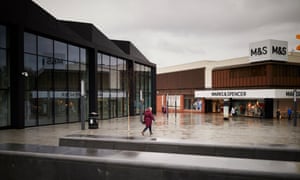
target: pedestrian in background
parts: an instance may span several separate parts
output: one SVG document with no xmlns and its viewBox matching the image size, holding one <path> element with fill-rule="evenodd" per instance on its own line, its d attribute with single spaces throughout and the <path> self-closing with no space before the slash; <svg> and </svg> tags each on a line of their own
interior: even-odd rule
<svg viewBox="0 0 300 180">
<path fill-rule="evenodd" d="M 277 121 L 278 120 L 281 118 L 280 109 L 277 109 L 276 114 Z"/>
<path fill-rule="evenodd" d="M 145 132 L 148 128 L 151 136 L 153 134 L 152 131 L 152 121 L 155 121 L 154 117 L 152 113 L 152 107 L 148 107 L 145 112 L 144 115 L 144 121 L 145 127 L 142 132 L 143 137 Z"/>
<path fill-rule="evenodd" d="M 231 109 L 231 113 L 232 117 L 236 115 L 236 111 L 235 107 L 232 107 Z"/>
<path fill-rule="evenodd" d="M 288 120 L 291 120 L 292 111 L 290 107 L 288 109 L 288 113 L 287 111 L 288 115 Z"/>
</svg>

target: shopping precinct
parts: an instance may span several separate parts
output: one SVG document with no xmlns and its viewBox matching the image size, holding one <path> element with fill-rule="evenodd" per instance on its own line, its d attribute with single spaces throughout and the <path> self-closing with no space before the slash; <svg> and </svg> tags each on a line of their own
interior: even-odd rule
<svg viewBox="0 0 300 180">
<path fill-rule="evenodd" d="M 201 61 L 158 69 L 157 80 L 157 111 L 162 111 L 162 108 L 168 106 L 169 113 L 175 110 L 178 112 L 186 112 L 192 110 L 204 113 L 224 113 L 224 102 L 229 103 L 229 108 L 225 111 L 229 111 L 233 107 L 238 115 L 245 116 L 271 118 L 276 117 L 276 112 L 280 110 L 282 118 L 286 117 L 286 113 L 289 107 L 294 111 L 295 100 L 299 102 L 300 94 L 300 52 L 287 52 L 288 44 L 286 41 L 269 39 L 251 43 L 249 45 L 249 56 L 230 59 L 219 61 Z M 299 104 L 296 111 L 300 111 Z"/>
<path fill-rule="evenodd" d="M 31 0 L 3 0 L 0 7 L 0 128 L 22 128 L 34 126 L 49 125 L 74 122 L 78 122 L 81 116 L 80 112 L 85 112 L 85 117 L 92 112 L 98 113 L 98 119 L 107 119 L 139 114 L 140 110 L 138 105 L 141 98 L 146 106 L 156 106 L 155 98 L 156 80 L 156 65 L 149 61 L 137 48 L 134 44 L 126 40 L 111 40 L 96 27 L 88 22 L 78 22 L 59 20 Z M 84 96 L 84 104 L 80 103 L 80 96 Z M 82 106 L 85 111 L 80 111 Z"/>
</svg>

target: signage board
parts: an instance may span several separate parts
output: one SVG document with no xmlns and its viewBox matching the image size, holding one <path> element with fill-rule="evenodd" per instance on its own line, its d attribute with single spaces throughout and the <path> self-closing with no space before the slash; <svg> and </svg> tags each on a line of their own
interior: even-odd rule
<svg viewBox="0 0 300 180">
<path fill-rule="evenodd" d="M 290 99 L 294 98 L 294 90 L 292 89 L 247 89 L 245 90 L 196 90 L 194 93 L 195 98 L 201 98 L 222 99 L 231 98 L 236 99 L 262 99 L 266 98 L 283 99 Z M 296 97 L 300 97 L 300 90 L 296 91 Z"/>
<path fill-rule="evenodd" d="M 249 48 L 249 61 L 252 62 L 266 61 L 270 60 L 275 61 L 287 61 L 288 59 L 288 43 L 287 41 L 273 40 L 269 39 L 269 40 L 260 41 L 258 42 L 250 43 Z"/>
</svg>

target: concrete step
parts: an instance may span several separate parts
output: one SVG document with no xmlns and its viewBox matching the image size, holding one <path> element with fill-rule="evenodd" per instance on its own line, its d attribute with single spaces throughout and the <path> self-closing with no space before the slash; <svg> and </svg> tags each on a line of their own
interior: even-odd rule
<svg viewBox="0 0 300 180">
<path fill-rule="evenodd" d="M 205 180 L 211 179 L 218 180 L 224 179 L 259 180 L 300 179 L 300 162 L 294 162 L 268 160 L 246 159 L 210 156 L 179 154 L 119 150 L 57 146 L 32 145 L 24 144 L 0 144 L 0 159 L 1 179 L 44 180 L 64 179 L 67 180 L 80 180 L 84 179 L 93 180 L 99 179 L 116 180 L 122 179 L 139 180 L 172 180 L 194 180 L 198 179 Z"/>
<path fill-rule="evenodd" d="M 141 137 L 126 137 L 108 136 L 86 135 L 81 135 L 75 134 L 63 137 L 59 139 L 59 145 L 62 146 L 85 147 L 90 148 L 100 148 L 122 150 L 127 150 L 142 151 L 155 152 L 174 153 L 183 154 L 204 155 L 215 156 L 234 157 L 238 158 L 261 159 L 269 160 L 292 161 L 300 161 L 300 146 L 283 145 L 279 144 L 261 145 L 246 145 L 206 144 L 202 144 L 198 142 L 187 141 L 183 140 L 177 140 Z"/>
</svg>

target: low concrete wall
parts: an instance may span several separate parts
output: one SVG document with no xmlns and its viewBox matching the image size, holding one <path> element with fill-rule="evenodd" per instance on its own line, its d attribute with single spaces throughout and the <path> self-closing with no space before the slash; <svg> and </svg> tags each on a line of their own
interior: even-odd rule
<svg viewBox="0 0 300 180">
<path fill-rule="evenodd" d="M 300 146 L 272 145 L 255 145 L 249 146 L 233 145 L 205 144 L 193 143 L 189 141 L 180 141 L 162 140 L 154 138 L 138 137 L 115 137 L 107 136 L 85 135 L 68 135 L 70 136 L 63 137 L 59 139 L 59 145 L 62 146 L 85 147 L 94 148 L 101 148 L 123 150 L 146 151 L 154 152 L 177 153 L 182 154 L 205 155 L 216 156 L 235 157 L 239 158 L 260 159 L 272 160 L 291 161 L 300 161 Z"/>
<path fill-rule="evenodd" d="M 295 162 L 260 160 L 256 160 L 192 155 L 130 151 L 110 150 L 83 148 L 31 145 L 15 144 L 0 144 L 0 159 L 1 179 L 40 180 L 97 180 L 118 180 L 122 179 L 139 180 L 182 180 L 196 180 L 200 179 L 205 180 L 238 179 L 245 180 L 300 179 L 300 163 Z"/>
</svg>

